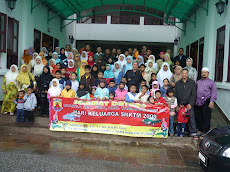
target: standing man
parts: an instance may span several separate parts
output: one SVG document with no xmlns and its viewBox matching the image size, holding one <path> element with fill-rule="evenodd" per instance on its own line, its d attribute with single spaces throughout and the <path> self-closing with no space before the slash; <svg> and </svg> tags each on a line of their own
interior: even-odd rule
<svg viewBox="0 0 230 172">
<path fill-rule="evenodd" d="M 90 56 L 94 57 L 94 54 L 91 50 L 91 46 L 88 44 L 87 43 L 85 47 L 88 57 Z"/>
<path fill-rule="evenodd" d="M 138 62 L 136 61 L 134 61 L 132 65 L 133 69 L 132 70 L 128 70 L 125 75 L 124 77 L 125 77 L 127 81 L 127 85 L 129 89 L 132 84 L 136 85 L 136 92 L 139 92 L 139 86 L 141 82 L 143 79 L 141 72 L 138 69 Z"/>
<path fill-rule="evenodd" d="M 176 63 L 174 62 L 179 61 L 180 65 L 182 68 L 186 67 L 186 61 L 187 57 L 183 54 L 184 52 L 183 48 L 180 48 L 179 51 L 179 55 L 175 57 L 174 56 L 173 62 Z"/>
<path fill-rule="evenodd" d="M 104 54 L 102 52 L 102 48 L 101 47 L 97 47 L 97 51 L 96 49 L 97 52 L 94 54 L 94 62 L 97 63 L 98 59 L 99 55 L 100 56 L 104 57 Z"/>
<path fill-rule="evenodd" d="M 197 83 L 197 96 L 195 109 L 196 121 L 197 126 L 198 130 L 202 132 L 200 135 L 203 137 L 210 129 L 211 114 L 212 110 L 214 107 L 214 102 L 216 102 L 217 98 L 217 88 L 215 83 L 213 80 L 209 79 L 209 70 L 207 67 L 203 67 L 201 71 L 201 75 L 202 79 L 198 80 Z"/>
<path fill-rule="evenodd" d="M 189 110 L 189 127 L 190 135 L 195 139 L 193 140 L 198 140 L 196 125 L 194 110 L 194 106 L 196 99 L 196 83 L 192 79 L 188 78 L 188 69 L 183 69 L 182 72 L 182 79 L 177 82 L 176 81 L 175 90 L 175 97 L 177 98 L 178 102 L 179 105 L 182 100 L 186 101 L 188 112 Z M 178 111 L 178 108 L 177 109 Z"/>
</svg>

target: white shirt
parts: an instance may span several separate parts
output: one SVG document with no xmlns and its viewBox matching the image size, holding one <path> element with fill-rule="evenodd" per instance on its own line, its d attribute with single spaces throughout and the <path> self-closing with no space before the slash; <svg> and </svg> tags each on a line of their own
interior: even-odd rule
<svg viewBox="0 0 230 172">
<path fill-rule="evenodd" d="M 148 100 L 149 95 L 147 93 L 139 99 L 139 98 L 142 93 L 143 92 L 139 92 L 135 97 L 135 101 L 141 101 L 143 103 L 147 102 Z"/>
</svg>

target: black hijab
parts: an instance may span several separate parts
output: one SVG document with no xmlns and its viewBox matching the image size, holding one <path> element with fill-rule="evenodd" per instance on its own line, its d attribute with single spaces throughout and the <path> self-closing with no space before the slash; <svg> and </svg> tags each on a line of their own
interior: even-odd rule
<svg viewBox="0 0 230 172">
<path fill-rule="evenodd" d="M 50 73 L 50 68 L 48 66 L 44 66 L 43 71 L 45 67 L 46 69 L 47 67 L 48 71 L 47 73 L 44 73 L 44 70 L 41 76 L 40 77 L 40 85 L 45 84 L 49 84 L 50 82 L 53 78 L 53 77 Z"/>
<path fill-rule="evenodd" d="M 50 59 L 52 59 L 52 54 L 50 57 L 49 53 L 52 52 L 53 55 L 53 51 L 51 49 L 48 54 L 49 55 L 45 57 L 48 62 L 49 62 Z"/>
<path fill-rule="evenodd" d="M 86 82 L 82 80 L 81 80 L 79 84 L 79 87 L 77 91 L 77 95 L 79 98 L 86 95 L 87 93 L 88 95 L 88 91 L 86 87 Z M 82 89 L 81 90 L 80 85 L 84 85 L 84 88 Z"/>
<path fill-rule="evenodd" d="M 98 66 L 95 64 L 94 64 L 91 71 L 91 75 L 95 78 L 97 78 L 98 72 Z M 93 68 L 96 66 L 97 67 L 97 71 L 93 71 Z"/>
<path fill-rule="evenodd" d="M 60 50 L 60 57 L 58 57 L 62 60 L 68 59 L 67 58 L 65 55 L 65 51 L 63 55 L 62 53 L 61 55 L 61 51 L 64 49 L 65 50 L 65 48 L 62 48 Z"/>
</svg>

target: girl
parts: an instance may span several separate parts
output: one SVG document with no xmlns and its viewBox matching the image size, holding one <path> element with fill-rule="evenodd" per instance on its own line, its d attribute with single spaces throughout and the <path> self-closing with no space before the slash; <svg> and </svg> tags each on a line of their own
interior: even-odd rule
<svg viewBox="0 0 230 172">
<path fill-rule="evenodd" d="M 81 78 L 85 73 L 85 66 L 88 65 L 87 61 L 86 60 L 82 60 L 81 62 L 81 66 L 76 70 L 76 72 L 78 76 L 77 80 L 80 82 Z"/>
<path fill-rule="evenodd" d="M 157 105 L 165 105 L 166 103 L 163 97 L 161 97 L 161 93 L 160 90 L 156 90 L 158 91 L 155 91 L 155 95 L 154 104 Z"/>
<path fill-rule="evenodd" d="M 172 71 L 171 73 L 169 65 L 167 62 L 164 62 L 162 65 L 161 69 L 160 70 L 157 75 L 157 80 L 162 88 L 163 84 L 163 81 L 166 77 L 169 81 L 172 75 Z"/>
<path fill-rule="evenodd" d="M 133 61 L 133 57 L 131 56 L 127 56 L 126 60 L 127 62 L 124 68 L 124 76 L 128 70 L 132 70 L 133 69 L 132 65 Z"/>
<path fill-rule="evenodd" d="M 149 104 L 154 105 L 154 97 L 150 96 L 149 96 L 148 100 Z"/>
<path fill-rule="evenodd" d="M 41 52 L 43 52 L 45 57 L 48 56 L 46 47 L 42 47 Z"/>
<path fill-rule="evenodd" d="M 87 62 L 88 58 L 88 55 L 86 51 L 83 51 L 81 55 L 81 61 L 84 60 L 86 60 Z"/>
<path fill-rule="evenodd" d="M 39 56 L 37 56 L 35 60 L 35 63 L 33 73 L 34 78 L 35 76 L 36 82 L 38 78 L 43 72 L 43 70 L 44 66 L 42 62 L 42 58 Z"/>
<path fill-rule="evenodd" d="M 25 49 L 24 52 L 23 57 L 21 59 L 21 64 L 25 64 L 28 65 L 31 59 L 32 60 L 33 59 L 30 54 L 29 50 L 27 49 Z"/>
<path fill-rule="evenodd" d="M 90 95 L 86 87 L 86 82 L 82 80 L 83 81 L 80 81 L 78 90 L 77 91 L 76 98 L 77 100 L 82 99 L 84 99 L 86 102 L 86 100 L 90 100 Z"/>
<path fill-rule="evenodd" d="M 65 86 L 65 87 L 62 91 L 60 97 L 69 98 L 75 98 L 75 93 L 73 89 L 71 89 L 71 86 L 72 84 L 70 80 L 67 80 Z"/>
<path fill-rule="evenodd" d="M 124 66 L 126 65 L 126 61 L 125 56 L 124 54 L 120 54 L 118 58 L 118 62 L 120 62 L 121 68 L 123 72 L 124 70 Z"/>
<path fill-rule="evenodd" d="M 99 86 L 96 90 L 94 95 L 97 100 L 108 100 L 109 98 L 109 91 L 107 87 L 106 89 L 106 81 L 102 80 L 101 79 Z"/>
<path fill-rule="evenodd" d="M 65 48 L 61 48 L 60 51 L 60 57 L 59 57 L 62 61 L 63 62 L 67 57 L 65 55 Z"/>
<path fill-rule="evenodd" d="M 147 63 L 147 65 L 145 69 L 144 79 L 145 79 L 148 87 L 149 84 L 150 79 L 151 81 L 151 75 L 152 73 L 156 73 L 156 71 L 154 67 L 154 62 L 152 60 L 148 60 Z"/>
<path fill-rule="evenodd" d="M 31 73 L 35 64 L 35 59 L 38 55 L 39 54 L 35 52 L 33 55 L 33 59 L 31 60 L 30 61 L 28 65 L 29 70 Z"/>
<path fill-rule="evenodd" d="M 116 91 L 114 92 L 116 93 L 115 100 L 122 101 L 126 100 L 125 99 L 125 97 L 128 92 L 125 88 L 124 90 L 125 85 L 124 81 L 120 81 L 119 85 Z"/>
<path fill-rule="evenodd" d="M 47 98 L 49 99 L 53 97 L 60 97 L 62 91 L 59 85 L 59 83 L 58 79 L 54 78 L 51 82 L 51 86 L 48 90 L 47 94 Z"/>
<path fill-rule="evenodd" d="M 35 91 L 36 87 L 36 82 L 34 76 L 30 73 L 28 68 L 27 65 L 23 64 L 20 69 L 20 73 L 18 74 L 16 79 L 17 83 L 17 87 L 18 91 L 24 90 L 27 94 L 27 88 L 30 86 L 32 86 Z"/>
<path fill-rule="evenodd" d="M 71 87 L 74 91 L 76 93 L 79 87 L 79 82 L 75 79 L 77 78 L 77 74 L 74 72 L 73 71 L 70 75 L 70 80 L 72 84 L 72 87 Z"/>
<path fill-rule="evenodd" d="M 156 62 L 155 61 L 155 56 L 154 55 L 150 55 L 148 59 L 148 60 L 152 60 L 153 62 L 153 67 L 157 73 L 158 70 L 158 66 Z"/>
<path fill-rule="evenodd" d="M 164 56 L 164 62 L 168 63 L 170 67 L 170 71 L 172 68 L 173 64 L 170 58 L 170 56 L 167 52 Z"/>
<path fill-rule="evenodd" d="M 169 81 L 166 77 L 163 81 L 163 87 L 160 88 L 161 93 L 162 97 L 165 97 L 166 95 L 167 89 L 170 88 L 169 85 Z"/>
<path fill-rule="evenodd" d="M 97 79 L 98 72 L 98 68 L 96 64 L 94 64 L 91 71 L 91 75 L 96 79 Z"/>
<path fill-rule="evenodd" d="M 91 100 L 95 100 L 95 99 L 94 95 L 97 88 L 98 87 L 94 86 L 91 88 L 91 92 L 90 96 Z"/>
<path fill-rule="evenodd" d="M 114 63 L 112 57 L 109 57 L 107 63 L 108 64 L 110 64 L 113 72 L 114 68 Z"/>
<path fill-rule="evenodd" d="M 46 66 L 48 62 L 47 61 L 45 57 L 45 55 L 42 51 L 41 53 L 40 51 L 39 56 L 43 57 L 42 58 L 42 62 L 44 66 Z"/>
<path fill-rule="evenodd" d="M 54 77 L 54 75 L 57 70 L 56 63 L 55 59 L 50 59 L 49 64 L 50 72 Z"/>
<path fill-rule="evenodd" d="M 114 73 L 113 75 L 112 69 L 110 64 L 107 64 L 106 67 L 106 69 L 104 73 L 104 78 L 109 79 L 113 79 L 114 77 Z"/>
<path fill-rule="evenodd" d="M 157 81 L 153 81 L 152 84 L 152 89 L 150 91 L 150 95 L 152 98 L 153 96 L 155 100 L 156 96 L 155 98 L 155 93 L 157 90 L 161 90 L 159 88 L 159 83 Z"/>
<path fill-rule="evenodd" d="M 101 70 L 101 65 L 103 61 L 103 57 L 102 56 L 98 56 L 98 60 L 96 64 L 98 68 L 98 70 Z"/>
<path fill-rule="evenodd" d="M 139 63 L 139 66 L 143 64 L 144 64 L 144 58 L 140 55 L 138 55 L 138 59 L 137 59 Z"/>
<path fill-rule="evenodd" d="M 67 58 L 68 59 L 63 60 L 63 64 L 66 68 L 68 66 L 68 62 L 71 60 L 73 60 L 74 56 L 72 52 L 69 52 Z"/>
<path fill-rule="evenodd" d="M 28 49 L 31 57 L 33 57 L 33 55 L 35 52 L 35 51 L 34 47 L 30 46 L 32 47 L 28 47 L 30 48 Z"/>
<path fill-rule="evenodd" d="M 70 73 L 74 72 L 75 73 L 76 72 L 76 68 L 74 66 L 74 60 L 72 59 L 70 59 L 68 63 L 68 67 L 66 69 L 66 77 L 69 78 Z"/>
<path fill-rule="evenodd" d="M 196 82 L 197 80 L 197 73 L 196 69 L 192 67 L 193 61 L 193 59 L 189 57 L 189 58 L 186 59 L 186 67 L 184 68 L 187 68 L 189 72 L 188 74 L 189 76 L 188 77 Z"/>
<path fill-rule="evenodd" d="M 76 56 L 75 54 L 74 61 L 74 66 L 77 70 L 79 68 L 81 64 L 81 60 L 79 54 L 77 54 Z"/>
<path fill-rule="evenodd" d="M 106 63 L 104 62 L 101 63 L 101 68 L 100 69 L 104 72 L 106 69 Z"/>
<path fill-rule="evenodd" d="M 17 98 L 17 93 L 16 80 L 18 73 L 18 67 L 15 65 L 11 65 L 10 70 L 5 74 L 4 79 L 2 86 L 2 88 L 4 96 L 2 106 L 1 113 L 5 114 L 10 113 L 10 115 L 14 115 L 14 112 L 16 108 L 16 106 L 12 100 Z"/>
<path fill-rule="evenodd" d="M 115 84 L 118 85 L 122 79 L 122 75 L 123 75 L 120 63 L 119 62 L 115 62 L 114 67 L 113 73 L 114 75 Z"/>
<path fill-rule="evenodd" d="M 89 66 L 90 64 L 91 68 L 93 67 L 94 63 L 94 58 L 91 56 L 90 55 L 87 61 Z"/>
<path fill-rule="evenodd" d="M 182 67 L 180 66 L 175 66 L 175 71 L 174 69 L 175 72 L 171 78 L 170 79 L 170 85 L 174 88 L 177 81 L 181 80 L 182 79 L 181 70 L 182 72 Z"/>
<path fill-rule="evenodd" d="M 110 92 L 109 95 L 109 100 L 111 101 L 115 99 L 115 92 Z"/>
<path fill-rule="evenodd" d="M 57 63 L 61 63 L 62 65 L 62 60 L 58 58 L 58 53 L 57 52 L 53 52 L 52 59 L 54 59 L 56 63 L 57 65 Z"/>
<path fill-rule="evenodd" d="M 52 57 L 53 51 L 51 49 L 48 54 L 49 55 L 45 57 L 47 61 L 48 63 L 49 61 Z"/>
</svg>

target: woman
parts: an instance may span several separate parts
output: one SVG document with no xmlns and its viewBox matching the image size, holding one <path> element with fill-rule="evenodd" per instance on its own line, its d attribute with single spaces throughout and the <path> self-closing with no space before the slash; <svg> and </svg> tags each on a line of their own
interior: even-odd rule
<svg viewBox="0 0 230 172">
<path fill-rule="evenodd" d="M 20 73 L 18 74 L 16 79 L 17 83 L 17 87 L 18 91 L 24 90 L 27 94 L 27 89 L 30 85 L 31 86 L 34 88 L 35 91 L 36 87 L 36 82 L 34 76 L 30 73 L 28 68 L 27 65 L 23 64 L 20 69 Z"/>
<path fill-rule="evenodd" d="M 150 79 L 151 81 L 151 75 L 152 73 L 156 73 L 156 71 L 154 67 L 154 62 L 153 61 L 149 59 L 147 62 L 146 68 L 145 69 L 144 78 L 146 81 L 148 87 L 149 84 Z"/>
<path fill-rule="evenodd" d="M 117 86 L 122 79 L 123 74 L 122 71 L 121 66 L 119 62 L 115 62 L 114 65 L 114 70 L 113 70 L 115 83 Z"/>
<path fill-rule="evenodd" d="M 35 52 L 33 55 L 33 59 L 31 60 L 30 61 L 28 65 L 29 70 L 31 73 L 35 64 L 35 59 L 38 55 L 39 54 Z"/>
<path fill-rule="evenodd" d="M 166 77 L 169 81 L 172 76 L 172 72 L 170 71 L 170 67 L 168 63 L 166 62 L 165 61 L 162 65 L 162 66 L 157 75 L 157 80 L 162 88 L 163 86 L 163 81 Z"/>
<path fill-rule="evenodd" d="M 181 79 L 182 79 L 181 71 L 182 73 L 182 67 L 180 66 L 176 66 L 174 72 L 175 70 L 175 72 L 172 77 L 171 76 L 170 82 L 169 82 L 173 89 L 175 86 L 176 82 L 180 80 Z"/>
<path fill-rule="evenodd" d="M 56 63 L 57 65 L 57 63 L 61 63 L 62 65 L 62 60 L 58 58 L 58 53 L 57 52 L 53 52 L 52 59 L 54 59 Z"/>
<path fill-rule="evenodd" d="M 55 49 L 55 53 L 56 51 L 60 57 L 60 47 L 56 47 Z"/>
<path fill-rule="evenodd" d="M 76 74 L 77 72 L 77 80 L 80 81 L 82 76 L 85 74 L 85 66 L 88 65 L 87 61 L 86 60 L 82 60 L 81 62 L 81 66 L 77 69 Z"/>
<path fill-rule="evenodd" d="M 5 74 L 3 83 L 2 88 L 4 96 L 4 97 L 2 105 L 1 113 L 5 114 L 10 113 L 10 115 L 14 115 L 14 112 L 16 108 L 16 104 L 14 103 L 12 99 L 16 99 L 17 97 L 16 76 L 17 78 L 18 72 L 18 67 L 15 65 L 11 65 L 10 70 Z"/>
<path fill-rule="evenodd" d="M 152 60 L 153 62 L 153 66 L 156 72 L 158 71 L 158 66 L 155 60 L 155 56 L 154 55 L 150 55 L 148 59 L 148 60 Z M 147 62 L 146 65 L 147 67 Z"/>
<path fill-rule="evenodd" d="M 43 72 L 43 70 L 44 66 L 42 62 L 42 58 L 39 56 L 37 56 L 35 60 L 35 63 L 33 73 L 33 77 L 34 75 L 36 82 L 38 78 Z"/>
<path fill-rule="evenodd" d="M 44 66 L 46 66 L 48 62 L 47 61 L 45 57 L 46 57 L 44 53 L 42 51 L 41 53 L 40 51 L 39 56 L 42 57 L 42 62 Z"/>
<path fill-rule="evenodd" d="M 49 61 L 52 57 L 53 51 L 51 49 L 48 53 L 48 56 L 45 57 L 47 61 L 48 63 Z"/>
<path fill-rule="evenodd" d="M 32 47 L 29 47 L 29 52 L 31 57 L 33 57 L 33 55 L 35 52 L 35 51 L 34 47 L 30 46 Z"/>
<path fill-rule="evenodd" d="M 74 58 L 74 65 L 77 70 L 80 66 L 81 64 L 81 62 L 80 55 L 78 53 Z"/>
<path fill-rule="evenodd" d="M 137 61 L 138 59 L 139 66 L 143 64 L 144 64 L 144 58 L 140 55 L 139 54 Z"/>
<path fill-rule="evenodd" d="M 169 64 L 170 68 L 171 72 L 172 70 L 173 62 L 171 61 L 170 56 L 168 53 L 165 53 L 164 58 L 164 62 L 167 62 Z"/>
<path fill-rule="evenodd" d="M 21 59 L 21 64 L 25 64 L 28 65 L 31 59 L 32 60 L 33 59 L 31 55 L 30 54 L 29 50 L 27 49 L 25 49 L 24 52 L 23 57 Z"/>
<path fill-rule="evenodd" d="M 70 59 L 68 63 L 68 67 L 66 69 L 66 77 L 69 78 L 69 76 L 73 71 L 73 73 L 76 72 L 77 69 L 74 67 L 74 60 L 72 59 Z"/>
<path fill-rule="evenodd" d="M 43 52 L 45 57 L 48 56 L 46 47 L 42 47 L 41 52 Z"/>
<path fill-rule="evenodd" d="M 102 56 L 98 56 L 98 60 L 96 64 L 98 68 L 98 70 L 101 70 L 101 65 L 103 61 L 103 57 Z"/>
<path fill-rule="evenodd" d="M 86 60 L 87 62 L 88 58 L 88 55 L 86 51 L 83 51 L 81 55 L 81 61 L 84 60 Z"/>
<path fill-rule="evenodd" d="M 63 60 L 63 65 L 66 67 L 68 67 L 68 64 L 70 60 L 73 60 L 74 56 L 72 52 L 69 52 L 67 58 L 68 59 Z"/>
<path fill-rule="evenodd" d="M 132 70 L 133 69 L 132 65 L 133 61 L 133 57 L 129 55 L 128 57 L 127 55 L 126 62 L 127 62 L 124 68 L 124 73 L 125 75 L 128 70 Z"/>
<path fill-rule="evenodd" d="M 54 76 L 55 76 L 55 72 L 59 69 L 56 67 L 56 63 L 55 59 L 50 59 L 49 63 L 50 73 L 51 74 Z"/>
<path fill-rule="evenodd" d="M 192 67 L 193 61 L 193 59 L 189 57 L 186 59 L 186 67 L 184 68 L 187 68 L 189 73 L 188 72 L 188 77 L 196 82 L 197 80 L 197 73 L 196 69 Z"/>
<path fill-rule="evenodd" d="M 79 54 L 78 50 L 76 48 L 72 48 L 72 52 L 74 56 L 74 57 Z"/>
<path fill-rule="evenodd" d="M 65 55 L 65 48 L 61 48 L 60 51 L 60 57 L 59 57 L 63 62 L 67 57 Z"/>
</svg>

